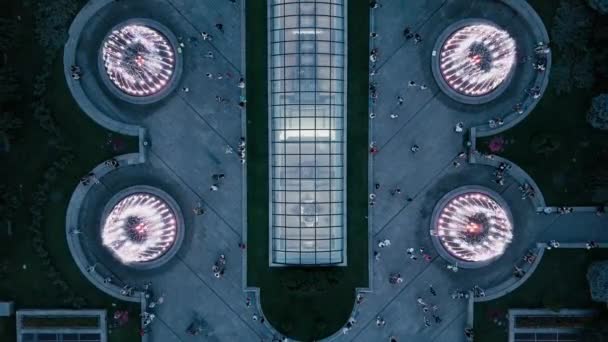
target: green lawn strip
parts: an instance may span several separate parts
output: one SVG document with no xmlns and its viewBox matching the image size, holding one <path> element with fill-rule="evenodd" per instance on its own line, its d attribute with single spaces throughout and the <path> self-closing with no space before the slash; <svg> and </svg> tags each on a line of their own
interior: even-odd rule
<svg viewBox="0 0 608 342">
<path fill-rule="evenodd" d="M 509 309 L 582 309 L 601 308 L 600 304 L 591 301 L 590 294 L 586 278 L 587 269 L 591 262 L 608 259 L 608 249 L 598 249 L 589 251 L 581 249 L 556 249 L 558 250 L 547 251 L 537 269 L 523 285 L 510 294 L 488 302 L 475 303 L 474 326 L 476 340 L 485 341 L 506 342 L 508 337 L 506 327 L 499 327 L 493 321 L 493 316 L 497 315 L 503 321 Z"/>
<path fill-rule="evenodd" d="M 267 47 L 267 24 L 266 20 L 267 6 L 267 0 L 246 1 L 246 56 L 247 66 L 246 70 L 247 88 L 247 137 L 249 142 L 247 166 L 248 188 L 247 192 L 248 210 L 247 216 L 248 228 L 248 269 L 247 278 L 249 286 L 259 286 L 265 278 L 268 268 L 268 240 L 269 236 L 268 225 L 269 220 L 268 203 L 269 199 L 268 188 L 268 120 Z"/>
<path fill-rule="evenodd" d="M 586 121 L 585 117 L 590 105 L 594 93 L 588 90 L 574 89 L 570 93 L 560 95 L 556 93 L 550 78 L 549 87 L 536 107 L 529 116 L 515 127 L 499 135 L 505 138 L 506 144 L 503 152 L 497 153 L 522 167 L 537 183 L 541 189 L 548 205 L 597 205 L 592 198 L 593 192 L 587 183 L 593 170 L 597 165 L 601 151 L 608 149 L 608 133 L 592 128 Z M 558 2 L 539 0 L 530 0 L 529 2 L 541 17 L 550 33 Z M 553 151 L 544 153 L 535 152 L 535 142 L 544 138 L 560 145 Z M 479 150 L 489 152 L 488 143 L 494 137 L 489 137 L 478 140 Z M 559 54 L 553 53 L 553 64 L 559 61 Z"/>
<path fill-rule="evenodd" d="M 247 2 L 247 46 L 248 156 L 248 285 L 261 288 L 262 307 L 265 315 L 275 328 L 291 337 L 305 341 L 322 338 L 335 332 L 345 323 L 352 311 L 356 287 L 368 286 L 367 213 L 367 145 L 368 135 L 367 100 L 368 64 L 367 60 L 368 42 L 368 3 L 349 3 L 348 16 L 357 20 L 349 20 L 348 55 L 347 180 L 348 267 L 312 268 L 270 268 L 268 244 L 269 233 L 268 200 L 268 163 L 267 42 L 267 1 Z"/>
</svg>

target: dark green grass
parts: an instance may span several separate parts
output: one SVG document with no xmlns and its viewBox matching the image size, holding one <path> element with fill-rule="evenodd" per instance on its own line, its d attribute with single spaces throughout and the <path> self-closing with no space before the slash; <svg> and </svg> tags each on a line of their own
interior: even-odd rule
<svg viewBox="0 0 608 342">
<path fill-rule="evenodd" d="M 31 100 L 35 75 L 40 65 L 37 57 L 43 55 L 33 38 L 33 20 L 30 9 L 20 1 L 9 1 L 5 4 L 9 15 L 22 14 L 19 49 L 9 55 L 9 64 L 18 70 L 23 82 L 23 100 L 15 105 L 14 109 L 24 121 L 24 127 L 17 131 L 9 153 L 0 155 L 0 175 L 6 184 L 16 192 L 23 203 L 12 220 L 12 236 L 8 235 L 4 220 L 0 220 L 0 260 L 6 260 L 10 265 L 5 277 L 0 279 L 0 299 L 15 301 L 17 308 L 65 308 L 60 291 L 49 282 L 41 259 L 34 253 L 27 228 L 32 219 L 28 212 L 35 187 L 43 181 L 42 175 L 55 159 L 63 154 L 48 145 L 50 135 L 42 129 L 32 115 Z M 43 211 L 44 219 L 42 227 L 52 263 L 77 296 L 83 297 L 87 302 L 87 308 L 103 308 L 112 316 L 114 309 L 127 309 L 131 312 L 130 323 L 126 326 L 113 331 L 109 341 L 118 342 L 134 341 L 138 339 L 138 323 L 139 305 L 121 303 L 97 290 L 78 270 L 69 252 L 65 236 L 65 215 L 68 201 L 80 177 L 88 172 L 97 164 L 118 153 L 137 152 L 137 138 L 113 136 L 124 141 L 122 151 L 111 151 L 105 143 L 109 132 L 97 125 L 84 114 L 74 101 L 66 85 L 62 70 L 62 51 L 58 51 L 45 96 L 53 117 L 76 158 L 51 185 L 48 201 Z M 15 319 L 0 319 L 0 341 L 15 341 Z"/>
<path fill-rule="evenodd" d="M 593 188 L 588 184 L 595 169 L 601 167 L 600 163 L 605 163 L 608 152 L 608 133 L 592 128 L 586 121 L 585 116 L 590 106 L 592 97 L 599 89 L 593 91 L 575 89 L 567 94 L 556 94 L 550 78 L 548 89 L 533 112 L 523 121 L 513 128 L 501 134 L 508 142 L 504 150 L 500 155 L 518 164 L 538 183 L 549 205 L 596 205 L 601 203 L 599 199 L 593 197 Z M 542 18 L 548 31 L 550 32 L 556 10 L 559 5 L 559 1 L 530 0 L 529 2 Z M 540 136 L 549 137 L 560 145 L 555 151 L 543 154 L 535 153 L 532 149 L 532 141 Z M 491 137 L 478 140 L 478 145 L 481 150 L 487 151 L 487 145 Z M 560 57 L 554 48 L 554 64 Z M 596 88 L 602 88 L 602 84 L 597 84 Z"/>
<path fill-rule="evenodd" d="M 499 327 L 493 322 L 492 317 L 497 314 L 501 320 L 510 309 L 520 308 L 524 309 L 531 308 L 560 309 L 564 308 L 577 309 L 587 309 L 592 308 L 601 309 L 601 304 L 592 302 L 586 279 L 587 269 L 591 262 L 608 259 L 608 249 L 598 249 L 589 251 L 581 249 L 558 249 L 546 252 L 540 264 L 534 273 L 520 288 L 505 296 L 492 301 L 475 304 L 474 321 L 474 328 L 476 340 L 498 342 L 507 342 L 508 335 L 505 327 Z"/>
<path fill-rule="evenodd" d="M 363 1 L 349 3 L 348 18 L 357 18 L 349 20 L 348 91 L 348 130 L 347 134 L 348 150 L 347 186 L 348 190 L 347 208 L 348 236 L 348 267 L 338 268 L 270 268 L 268 245 L 268 154 L 267 49 L 266 1 L 249 1 L 247 5 L 247 56 L 248 138 L 249 143 L 248 168 L 248 285 L 261 288 L 262 308 L 267 318 L 280 332 L 297 339 L 307 341 L 322 338 L 335 332 L 346 322 L 353 308 L 356 287 L 364 287 L 368 285 L 367 210 L 367 158 L 368 122 L 367 118 L 368 30 L 368 4 Z M 308 291 L 291 291 L 286 288 L 296 284 L 304 284 Z"/>
</svg>

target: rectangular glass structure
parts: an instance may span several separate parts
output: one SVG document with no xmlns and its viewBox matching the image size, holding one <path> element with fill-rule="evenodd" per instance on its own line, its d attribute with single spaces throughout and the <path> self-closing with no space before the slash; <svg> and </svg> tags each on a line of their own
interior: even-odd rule
<svg viewBox="0 0 608 342">
<path fill-rule="evenodd" d="M 345 0 L 269 0 L 269 88 L 270 224 L 270 265 L 346 265 L 346 224 L 345 207 L 346 127 L 345 112 L 346 67 Z"/>
</svg>

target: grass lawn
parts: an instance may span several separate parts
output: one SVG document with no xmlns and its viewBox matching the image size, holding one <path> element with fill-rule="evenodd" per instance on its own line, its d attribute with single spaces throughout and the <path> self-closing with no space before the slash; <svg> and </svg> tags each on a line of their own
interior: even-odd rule
<svg viewBox="0 0 608 342">
<path fill-rule="evenodd" d="M 348 3 L 348 17 L 357 19 L 348 21 L 348 104 L 347 122 L 348 160 L 347 177 L 348 267 L 338 268 L 269 268 L 268 243 L 269 232 L 268 209 L 268 157 L 267 49 L 266 1 L 248 1 L 247 6 L 247 56 L 248 141 L 256 143 L 248 146 L 248 285 L 261 288 L 262 308 L 268 320 L 282 333 L 299 340 L 308 341 L 325 337 L 339 330 L 346 322 L 353 308 L 356 287 L 367 287 L 368 283 L 367 213 L 367 162 L 368 120 L 367 116 L 368 34 L 368 3 L 364 1 Z M 300 286 L 307 290 L 288 290 L 295 286 Z"/>
<path fill-rule="evenodd" d="M 474 321 L 474 328 L 476 340 L 482 341 L 507 342 L 508 334 L 505 327 L 498 327 L 491 318 L 496 315 L 503 319 L 510 308 L 515 309 L 532 309 L 537 308 L 560 309 L 564 308 L 577 309 L 602 308 L 601 304 L 592 302 L 586 278 L 587 267 L 594 261 L 604 260 L 608 259 L 608 249 L 597 249 L 589 251 L 581 249 L 555 249 L 557 250 L 546 251 L 540 265 L 532 275 L 523 285 L 513 292 L 505 296 L 492 301 L 475 304 Z"/>
<path fill-rule="evenodd" d="M 24 121 L 23 127 L 16 132 L 10 152 L 0 154 L 0 178 L 2 183 L 18 196 L 22 203 L 11 220 L 11 233 L 4 218 L 0 219 L 0 262 L 5 262 L 8 268 L 0 276 L 0 299 L 15 301 L 17 308 L 67 308 L 62 293 L 46 276 L 48 269 L 34 252 L 31 241 L 32 234 L 27 229 L 33 219 L 28 210 L 32 204 L 33 192 L 43 180 L 43 174 L 63 153 L 49 145 L 50 135 L 42 129 L 32 114 L 31 104 L 35 73 L 40 66 L 36 58 L 43 55 L 33 37 L 32 3 L 10 0 L 3 4 L 6 16 L 22 15 L 19 36 L 21 47 L 8 55 L 8 63 L 19 71 L 23 85 L 22 89 L 23 99 L 12 107 Z M 138 340 L 138 323 L 139 305 L 121 303 L 97 290 L 78 270 L 70 255 L 65 236 L 65 215 L 68 201 L 80 177 L 97 165 L 113 155 L 137 151 L 137 138 L 113 136 L 114 141 L 121 141 L 119 151 L 111 148 L 106 144 L 109 132 L 97 125 L 84 114 L 73 100 L 63 77 L 62 52 L 58 50 L 44 97 L 55 121 L 76 158 L 50 186 L 48 199 L 44 208 L 41 229 L 44 233 L 44 246 L 48 252 L 51 262 L 74 293 L 86 300 L 86 307 L 107 309 L 110 317 L 115 309 L 128 309 L 131 313 L 130 324 L 111 333 L 109 341 L 118 342 Z M 13 318 L 0 320 L 0 341 L 15 341 L 15 322 Z"/>
<path fill-rule="evenodd" d="M 597 205 L 608 201 L 607 191 L 605 189 L 603 195 L 594 194 L 593 187 L 589 184 L 592 174 L 608 162 L 608 132 L 594 129 L 587 123 L 585 117 L 590 105 L 592 97 L 608 90 L 607 80 L 598 79 L 593 91 L 576 89 L 569 93 L 558 95 L 550 78 L 549 87 L 532 113 L 515 127 L 501 134 L 507 142 L 503 151 L 498 154 L 516 163 L 529 173 L 539 185 L 549 205 Z M 560 1 L 531 0 L 529 2 L 542 18 L 549 33 Z M 539 140 L 554 144 L 554 150 L 542 152 L 535 150 Z M 487 151 L 487 145 L 491 137 L 481 139 L 478 143 L 479 149 Z M 553 49 L 554 64 L 559 63 L 560 55 Z"/>
</svg>

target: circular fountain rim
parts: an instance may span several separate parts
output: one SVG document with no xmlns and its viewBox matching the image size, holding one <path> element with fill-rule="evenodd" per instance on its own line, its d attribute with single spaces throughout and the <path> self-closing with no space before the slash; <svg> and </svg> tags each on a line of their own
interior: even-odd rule
<svg viewBox="0 0 608 342">
<path fill-rule="evenodd" d="M 511 224 L 513 233 L 515 233 L 515 226 L 510 208 L 502 196 L 495 191 L 480 185 L 465 185 L 455 189 L 442 196 L 435 206 L 431 218 L 429 233 L 433 244 L 436 250 L 440 256 L 451 264 L 456 265 L 460 268 L 473 269 L 484 267 L 496 261 L 506 253 L 504 252 L 486 260 L 480 261 L 469 261 L 458 258 L 449 252 L 443 244 L 436 233 L 436 227 L 439 216 L 446 204 L 460 195 L 471 193 L 480 193 L 489 197 L 499 205 L 504 211 L 508 219 Z M 512 240 L 510 244 L 514 242 Z"/>
<path fill-rule="evenodd" d="M 455 33 L 461 29 L 468 26 L 481 24 L 491 26 L 503 31 L 507 32 L 517 47 L 517 40 L 508 30 L 489 20 L 480 18 L 467 18 L 455 22 L 447 26 L 437 38 L 431 54 L 431 66 L 433 75 L 440 89 L 447 95 L 454 100 L 462 103 L 475 105 L 489 102 L 497 98 L 504 93 L 510 84 L 517 68 L 517 63 L 514 63 L 504 80 L 495 88 L 486 94 L 477 96 L 464 94 L 452 88 L 443 77 L 440 66 L 440 59 L 441 51 L 446 41 Z M 518 48 L 515 53 L 517 58 Z"/>
<path fill-rule="evenodd" d="M 109 253 L 115 261 L 127 267 L 139 270 L 147 270 L 157 268 L 165 264 L 173 258 L 182 246 L 185 234 L 185 228 L 184 219 L 180 207 L 173 197 L 166 192 L 158 188 L 146 185 L 135 185 L 122 189 L 111 197 L 106 204 L 102 213 L 99 223 L 99 228 L 98 232 L 101 244 L 101 236 L 106 220 L 116 205 L 128 196 L 140 193 L 146 193 L 155 196 L 165 202 L 175 216 L 176 224 L 176 235 L 175 240 L 165 253 L 153 260 L 140 262 L 129 263 L 125 263 L 120 260 L 102 244 L 101 247 Z"/>
<path fill-rule="evenodd" d="M 162 24 L 154 20 L 146 18 L 130 18 L 115 25 L 104 35 L 97 53 L 98 56 L 97 61 L 98 71 L 106 88 L 114 95 L 123 101 L 135 104 L 149 104 L 160 101 L 174 91 L 177 87 L 183 71 L 183 54 L 178 52 L 179 43 L 176 37 L 171 30 Z M 105 62 L 103 58 L 103 47 L 106 40 L 114 31 L 119 30 L 123 27 L 130 25 L 138 25 L 147 27 L 156 31 L 167 40 L 173 50 L 175 58 L 175 63 L 171 77 L 166 86 L 157 92 L 153 94 L 145 96 L 133 96 L 119 89 L 112 81 L 107 73 L 105 66 Z"/>
</svg>

